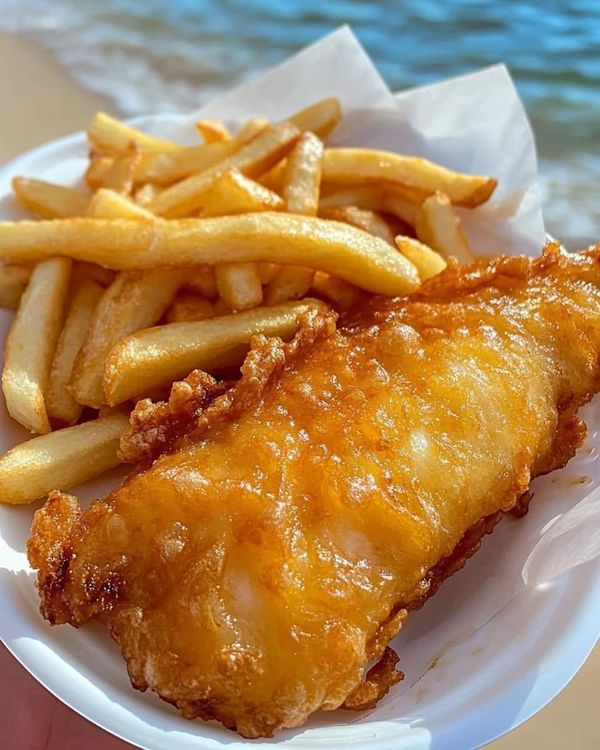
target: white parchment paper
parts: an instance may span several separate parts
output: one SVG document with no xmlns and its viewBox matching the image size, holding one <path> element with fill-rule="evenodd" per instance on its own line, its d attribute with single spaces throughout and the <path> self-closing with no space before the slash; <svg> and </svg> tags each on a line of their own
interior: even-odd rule
<svg viewBox="0 0 600 750">
<path fill-rule="evenodd" d="M 198 142 L 192 124 L 200 116 L 219 117 L 234 125 L 255 114 L 277 120 L 325 96 L 339 96 L 344 110 L 344 123 L 329 141 L 339 145 L 376 147 L 428 157 L 454 169 L 489 174 L 499 178 L 499 188 L 488 204 L 474 211 L 461 211 L 476 252 L 539 254 L 545 238 L 538 191 L 535 147 L 529 122 L 506 69 L 499 65 L 480 72 L 413 90 L 392 95 L 350 30 L 343 27 L 287 61 L 190 116 L 141 118 L 140 122 L 151 132 L 187 142 Z M 518 653 L 514 636 L 554 616 L 542 609 L 550 604 L 549 593 L 558 576 L 584 574 L 586 563 L 600 554 L 600 468 L 597 459 L 600 423 L 600 403 L 594 402 L 582 411 L 590 429 L 587 441 L 567 467 L 533 483 L 534 498 L 529 515 L 521 520 L 505 519 L 462 572 L 451 578 L 421 612 L 413 616 L 395 643 L 407 678 L 369 715 L 328 714 L 312 719 L 304 736 L 322 747 L 325 728 L 357 722 L 379 736 L 393 720 L 392 736 L 396 737 L 400 724 L 416 741 L 403 747 L 428 747 L 443 696 L 445 710 L 466 716 L 492 658 L 483 642 L 479 650 L 461 650 L 460 644 L 473 643 L 480 632 L 497 639 L 494 646 L 506 664 Z M 31 638 L 50 643 L 46 628 L 35 613 L 36 604 L 24 551 L 31 509 L 0 508 L 0 566 L 9 573 L 14 631 L 31 629 Z M 14 172 L 30 174 L 71 185 L 78 181 L 87 161 L 84 138 L 14 165 Z M 77 633 L 53 628 L 51 649 L 63 664 L 61 653 L 73 655 L 74 638 L 88 640 L 73 675 L 98 674 L 97 665 L 113 658 L 103 640 L 92 640 L 85 629 Z M 128 726 L 134 726 L 146 710 L 157 711 L 144 725 L 144 732 L 153 723 L 178 733 L 180 720 L 171 711 L 151 701 L 148 710 L 136 695 L 110 680 L 104 690 L 114 705 L 131 712 Z M 0 407 L 3 450 L 25 436 Z M 8 194 L 10 172 L 0 180 L 0 218 L 20 216 Z M 231 734 L 187 723 L 182 732 L 222 737 L 229 743 Z M 94 482 L 82 495 L 96 497 L 106 493 L 114 479 Z M 431 667 L 452 656 L 452 674 Z M 90 707 L 80 709 L 92 718 L 100 697 L 95 695 Z M 29 602 L 21 620 L 15 612 L 21 601 Z M 17 637 L 2 635 L 18 653 Z M 475 735 L 456 746 L 471 747 Z M 43 679 L 52 687 L 53 674 L 50 670 Z M 474 672 L 480 674 L 476 689 L 472 680 Z M 134 741 L 143 735 L 127 735 Z"/>
</svg>

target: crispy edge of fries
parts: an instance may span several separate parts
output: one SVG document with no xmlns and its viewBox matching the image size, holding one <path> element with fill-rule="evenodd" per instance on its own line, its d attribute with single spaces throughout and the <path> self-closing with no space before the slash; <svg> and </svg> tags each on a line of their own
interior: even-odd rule
<svg viewBox="0 0 600 750">
<path fill-rule="evenodd" d="M 62 255 L 121 270 L 141 270 L 164 267 L 185 267 L 219 263 L 274 262 L 284 265 L 301 265 L 333 274 L 368 291 L 391 295 L 404 294 L 415 289 L 419 282 L 417 271 L 411 263 L 386 242 L 352 226 L 322 219 L 274 212 L 265 212 L 204 219 L 184 219 L 177 221 L 142 222 L 129 220 L 69 219 L 34 222 L 0 222 L 0 259 L 18 263 L 39 261 L 49 256 Z"/>
<path fill-rule="evenodd" d="M 474 257 L 460 219 L 454 210 L 449 197 L 441 191 L 437 191 L 431 196 L 425 200 L 419 212 L 415 225 L 417 237 L 423 242 L 445 257 L 455 257 L 461 265 L 472 262 Z"/>
<path fill-rule="evenodd" d="M 176 323 L 143 330 L 122 339 L 111 351 L 105 367 L 104 387 L 109 405 L 114 405 L 135 397 L 146 395 L 156 389 L 171 383 L 195 369 L 214 371 L 240 364 L 249 346 L 252 336 L 261 333 L 268 336 L 291 338 L 297 329 L 298 316 L 313 309 L 326 309 L 322 302 L 308 298 L 299 302 L 288 302 L 278 306 L 257 308 L 239 313 L 196 322 Z"/>
<path fill-rule="evenodd" d="M 342 116 L 342 110 L 340 100 L 336 97 L 330 97 L 319 101 L 305 108 L 288 118 L 300 131 L 310 131 L 322 139 L 326 138 L 337 126 L 341 122 Z"/>
<path fill-rule="evenodd" d="M 47 219 L 56 218 L 61 218 L 85 215 L 89 199 L 84 195 L 71 188 L 54 184 L 40 179 L 21 177 L 13 177 L 12 186 L 15 196 L 20 204 L 38 217 Z"/>
<path fill-rule="evenodd" d="M 64 490 L 88 480 L 119 464 L 118 451 L 121 435 L 128 425 L 128 416 L 122 414 L 97 419 L 30 439 L 16 446 L 0 457 L 0 503 L 21 504 L 31 502 L 58 488 Z"/>
<path fill-rule="evenodd" d="M 380 238 L 390 244 L 394 244 L 394 234 L 390 226 L 380 214 L 371 210 L 358 208 L 357 206 L 347 205 L 348 206 L 325 208 L 320 209 L 319 216 L 326 219 L 347 223 Z"/>
<path fill-rule="evenodd" d="M 75 288 L 56 347 L 51 367 L 46 400 L 48 416 L 67 424 L 74 424 L 82 414 L 83 406 L 74 399 L 68 388 L 75 360 L 85 340 L 94 310 L 105 289 L 95 281 L 83 279 Z"/>
<path fill-rule="evenodd" d="M 62 326 L 63 312 L 73 262 L 64 258 L 54 258 L 39 264 L 33 271 L 7 338 L 2 376 L 2 386 L 8 412 L 18 422 L 34 433 L 43 434 L 51 431 L 45 400 L 56 343 Z"/>
</svg>

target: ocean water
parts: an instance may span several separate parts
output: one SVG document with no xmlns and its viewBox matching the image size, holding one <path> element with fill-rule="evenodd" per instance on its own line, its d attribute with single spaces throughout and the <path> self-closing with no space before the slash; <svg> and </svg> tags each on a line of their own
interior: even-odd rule
<svg viewBox="0 0 600 750">
<path fill-rule="evenodd" d="M 573 249 L 600 239 L 600 0 L 397 0 L 117 0 L 0 0 L 0 30 L 28 35 L 53 52 L 63 65 L 86 87 L 111 98 L 125 116 L 161 111 L 186 111 L 197 107 L 255 72 L 275 64 L 342 23 L 350 23 L 393 91 L 471 71 L 501 60 L 508 65 L 525 103 L 537 137 L 546 228 Z"/>
</svg>

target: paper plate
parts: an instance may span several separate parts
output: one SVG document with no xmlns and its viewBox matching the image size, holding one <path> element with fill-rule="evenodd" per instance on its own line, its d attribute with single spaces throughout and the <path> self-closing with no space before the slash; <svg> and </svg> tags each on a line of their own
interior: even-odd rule
<svg viewBox="0 0 600 750">
<path fill-rule="evenodd" d="M 536 482 L 535 498 L 529 515 L 521 521 L 506 518 L 463 571 L 449 580 L 422 611 L 412 616 L 395 645 L 406 677 L 373 711 L 357 714 L 340 711 L 318 714 L 299 730 L 280 732 L 274 740 L 246 741 L 215 723 L 189 722 L 151 693 L 138 693 L 130 686 L 123 660 L 104 629 L 91 624 L 78 630 L 67 626 L 51 628 L 39 615 L 33 575 L 26 561 L 25 544 L 34 507 L 0 507 L 0 637 L 23 666 L 56 697 L 92 722 L 135 745 L 154 750 L 258 748 L 280 743 L 290 748 L 345 748 L 352 746 L 382 750 L 454 750 L 479 747 L 520 724 L 548 703 L 571 679 L 593 647 L 599 635 L 600 561 L 588 562 L 545 584 L 512 597 L 520 568 L 541 528 L 600 483 L 600 471 L 594 450 L 598 434 L 591 429 L 590 441 L 566 469 Z M 80 178 L 87 148 L 82 134 L 57 141 L 26 154 L 0 170 L 0 219 L 23 217 L 10 196 L 10 178 L 17 173 L 70 183 Z M 2 404 L 0 414 L 3 451 L 27 435 L 9 419 Z M 119 471 L 75 491 L 84 499 L 101 496 L 117 482 Z M 600 407 L 594 402 L 584 410 L 588 424 L 600 426 Z M 145 122 L 163 132 L 180 124 L 176 117 Z M 4 336 L 12 315 L 0 310 L 0 329 Z M 571 480 L 585 475 L 584 486 Z"/>
</svg>

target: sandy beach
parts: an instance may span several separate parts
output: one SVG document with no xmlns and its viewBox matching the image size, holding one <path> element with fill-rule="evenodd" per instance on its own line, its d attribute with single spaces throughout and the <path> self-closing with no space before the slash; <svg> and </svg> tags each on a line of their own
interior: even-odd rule
<svg viewBox="0 0 600 750">
<path fill-rule="evenodd" d="M 28 40 L 0 33 L 0 70 L 4 71 L 0 79 L 0 100 L 2 104 L 2 116 L 0 120 L 0 163 L 18 154 L 41 143 L 85 128 L 92 115 L 100 109 L 115 114 L 115 108 L 109 101 L 83 90 L 47 52 Z"/>
<path fill-rule="evenodd" d="M 99 109 L 115 113 L 115 107 L 108 101 L 82 89 L 48 53 L 29 40 L 0 34 L 0 69 L 5 72 L 0 78 L 0 99 L 2 103 L 2 116 L 0 120 L 0 162 L 4 162 L 20 153 L 41 143 L 84 128 L 93 114 Z M 578 750 L 589 750 L 600 747 L 600 722 L 598 718 L 597 686 L 600 682 L 600 646 L 573 682 L 550 706 L 509 736 L 489 746 L 495 750 L 525 750 L 532 747 L 543 747 L 547 750 L 561 750 L 568 746 Z M 17 750 L 35 746 L 30 741 L 36 731 L 22 733 L 27 722 L 44 722 L 51 728 L 43 730 L 47 741 L 44 746 L 49 750 L 76 746 L 70 742 L 76 735 L 87 739 L 78 746 L 91 749 L 109 746 L 102 733 L 58 703 L 41 689 L 33 689 L 31 679 L 0 645 L 0 692 L 3 707 L 0 713 L 0 727 L 5 726 L 4 735 L 10 730 L 16 716 L 20 728 L 16 736 L 19 744 L 10 746 Z M 33 699 L 29 717 L 23 713 L 23 705 Z M 115 740 L 110 747 L 127 747 Z"/>
</svg>

